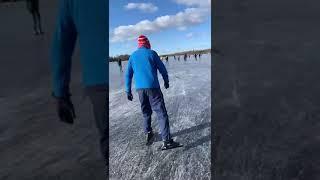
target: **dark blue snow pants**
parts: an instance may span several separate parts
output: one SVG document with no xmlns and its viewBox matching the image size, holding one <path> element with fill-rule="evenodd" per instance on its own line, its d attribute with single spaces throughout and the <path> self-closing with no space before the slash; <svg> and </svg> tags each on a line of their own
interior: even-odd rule
<svg viewBox="0 0 320 180">
<path fill-rule="evenodd" d="M 152 131 L 151 124 L 151 120 L 152 110 L 156 112 L 158 121 L 158 123 L 160 127 L 161 136 L 163 141 L 171 139 L 169 123 L 169 121 L 163 97 L 163 95 L 160 88 L 149 88 L 147 89 L 137 89 L 138 95 L 139 93 L 139 98 L 141 105 L 141 109 L 143 114 L 144 120 L 143 124 L 144 126 L 144 132 L 146 133 Z"/>
</svg>

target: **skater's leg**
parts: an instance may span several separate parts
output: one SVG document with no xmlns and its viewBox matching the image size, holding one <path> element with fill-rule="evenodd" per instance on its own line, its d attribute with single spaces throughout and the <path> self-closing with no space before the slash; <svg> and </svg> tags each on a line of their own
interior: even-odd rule
<svg viewBox="0 0 320 180">
<path fill-rule="evenodd" d="M 39 10 L 39 0 L 33 0 L 33 8 L 36 15 L 37 21 L 37 25 L 38 31 L 41 35 L 42 33 L 41 22 L 41 18 Z"/>
<path fill-rule="evenodd" d="M 32 16 L 33 24 L 33 29 L 35 34 L 37 34 L 36 27 L 36 17 L 34 11 L 32 2 L 29 0 L 27 0 L 26 3 L 27 9 Z"/>
<path fill-rule="evenodd" d="M 37 25 L 38 27 L 37 22 L 37 17 L 35 11 L 32 11 L 31 14 L 32 14 L 33 22 L 33 29 L 35 34 L 38 34 Z"/>
<path fill-rule="evenodd" d="M 147 133 L 152 131 L 151 123 L 151 119 L 152 111 L 148 96 L 146 92 L 146 90 L 144 90 L 140 89 L 142 90 L 137 90 L 139 97 L 139 98 L 141 105 L 141 109 L 143 114 L 144 120 L 143 124 L 144 128 L 144 132 Z"/>
<path fill-rule="evenodd" d="M 35 9 L 38 21 L 38 29 L 40 34 L 42 34 L 43 33 L 41 23 L 41 17 L 39 9 L 39 0 L 35 0 L 35 6 L 34 4 L 35 8 Z"/>
<path fill-rule="evenodd" d="M 108 166 L 108 134 L 109 136 L 108 127 L 108 119 L 107 115 L 108 105 L 108 92 L 107 88 L 99 87 L 92 87 L 87 89 L 86 93 L 87 93 L 90 99 L 92 104 L 95 122 L 99 132 L 100 138 L 100 147 L 105 161 Z"/>
<path fill-rule="evenodd" d="M 36 14 L 37 20 L 37 24 L 38 32 L 42 34 L 43 33 L 41 23 L 41 17 L 39 11 L 37 11 Z"/>
<path fill-rule="evenodd" d="M 163 141 L 167 141 L 171 139 L 170 129 L 168 115 L 166 110 L 165 103 L 163 97 L 163 95 L 160 88 L 156 89 L 150 89 L 148 92 L 149 100 L 151 104 L 152 110 L 154 110 L 156 112 L 158 121 L 160 127 L 161 135 Z"/>
</svg>

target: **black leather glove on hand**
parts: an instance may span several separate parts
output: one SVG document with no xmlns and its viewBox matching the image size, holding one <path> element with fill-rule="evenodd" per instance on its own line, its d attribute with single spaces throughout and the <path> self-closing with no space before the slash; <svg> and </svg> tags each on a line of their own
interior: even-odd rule
<svg viewBox="0 0 320 180">
<path fill-rule="evenodd" d="M 127 92 L 127 97 L 129 101 L 132 101 L 133 97 L 132 93 L 131 92 Z"/>
<path fill-rule="evenodd" d="M 164 85 L 165 89 L 168 89 L 169 87 L 169 82 L 165 82 Z"/>
<path fill-rule="evenodd" d="M 72 103 L 70 97 L 65 97 L 67 98 L 56 98 L 57 106 L 57 112 L 59 117 L 61 121 L 69 124 L 73 124 L 74 122 L 74 118 L 76 118 L 76 117 L 73 104 Z"/>
</svg>

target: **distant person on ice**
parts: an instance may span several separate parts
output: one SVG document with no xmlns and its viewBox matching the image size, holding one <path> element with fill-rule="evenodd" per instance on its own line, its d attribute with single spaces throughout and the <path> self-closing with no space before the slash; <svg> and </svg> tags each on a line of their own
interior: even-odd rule
<svg viewBox="0 0 320 180">
<path fill-rule="evenodd" d="M 152 110 L 156 112 L 162 138 L 163 144 L 161 148 L 163 150 L 181 146 L 180 144 L 176 142 L 171 138 L 168 114 L 167 113 L 162 93 L 160 87 L 157 74 L 157 69 L 161 74 L 164 81 L 164 86 L 166 89 L 169 88 L 169 80 L 167 71 L 163 63 L 156 52 L 150 49 L 151 47 L 150 43 L 147 37 L 141 34 L 138 38 L 138 49 L 134 52 L 132 54 L 129 59 L 125 76 L 126 88 L 127 97 L 130 102 L 133 98 L 131 90 L 132 79 L 134 75 L 135 84 L 135 88 L 138 93 L 142 111 L 144 119 L 144 131 L 146 135 L 146 145 L 151 145 L 154 134 L 151 125 L 151 120 Z"/>
<path fill-rule="evenodd" d="M 39 0 L 26 0 L 27 6 L 28 11 L 30 12 L 33 18 L 33 24 L 34 34 L 37 35 L 43 34 L 43 32 L 41 26 L 41 17 L 39 11 Z"/>
<path fill-rule="evenodd" d="M 53 95 L 56 102 L 58 115 L 61 121 L 71 124 L 73 124 L 75 116 L 74 107 L 71 100 L 70 86 L 72 59 L 72 55 L 78 38 L 79 38 L 80 56 L 80 61 L 82 65 L 82 80 L 86 95 L 88 95 L 92 105 L 95 123 L 99 133 L 98 139 L 100 144 L 100 148 L 105 165 L 108 167 L 108 138 L 109 132 L 107 111 L 108 107 L 108 82 L 109 80 L 107 56 L 108 58 L 108 23 L 108 5 L 108 1 L 90 1 L 90 3 L 86 0 L 60 0 L 59 10 L 52 47 L 52 62 L 51 60 L 53 79 Z M 89 126 L 87 131 L 90 131 Z"/>
<path fill-rule="evenodd" d="M 122 62 L 120 58 L 118 61 L 118 65 L 120 69 L 120 72 L 123 72 L 122 67 Z"/>
</svg>

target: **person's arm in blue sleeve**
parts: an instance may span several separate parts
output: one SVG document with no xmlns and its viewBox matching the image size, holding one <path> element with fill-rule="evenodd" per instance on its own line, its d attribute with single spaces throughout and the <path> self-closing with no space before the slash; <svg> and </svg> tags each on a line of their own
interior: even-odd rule
<svg viewBox="0 0 320 180">
<path fill-rule="evenodd" d="M 68 96 L 69 92 L 69 86 L 71 73 L 72 57 L 77 37 L 77 33 L 75 25 L 73 21 L 69 5 L 70 0 L 61 0 L 59 10 L 58 19 L 52 45 L 52 59 L 51 59 L 53 78 L 53 95 L 56 97 L 61 97 Z"/>
<path fill-rule="evenodd" d="M 131 60 L 131 56 L 128 61 L 127 67 L 125 75 L 125 76 L 126 92 L 129 93 L 131 93 L 131 87 L 133 74 L 133 70 Z"/>
<path fill-rule="evenodd" d="M 154 52 L 154 59 L 156 64 L 159 71 L 162 76 L 165 83 L 169 83 L 169 80 L 168 73 L 165 66 L 156 52 Z"/>
</svg>

